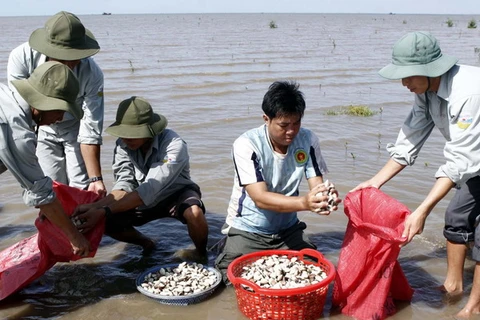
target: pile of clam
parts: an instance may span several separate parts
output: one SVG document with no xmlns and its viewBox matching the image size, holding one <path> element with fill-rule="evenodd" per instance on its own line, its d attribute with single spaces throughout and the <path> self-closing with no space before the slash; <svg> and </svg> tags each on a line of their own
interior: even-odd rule
<svg viewBox="0 0 480 320">
<path fill-rule="evenodd" d="M 243 267 L 243 271 L 240 276 L 245 279 L 255 283 L 262 288 L 275 289 L 290 289 L 302 287 L 315 284 L 320 282 L 327 277 L 326 273 L 321 267 L 311 264 L 307 264 L 295 257 L 288 258 L 286 255 L 273 255 L 269 256 L 264 256 L 252 263 Z M 249 288 L 244 286 L 245 289 L 252 290 Z"/>
<path fill-rule="evenodd" d="M 328 205 L 326 210 L 322 208 L 322 209 L 319 208 L 315 210 L 315 212 L 326 211 L 332 211 L 334 206 L 336 206 L 337 195 L 334 191 L 335 187 L 328 179 L 324 182 L 324 186 L 328 189 L 324 191 L 316 194 L 316 196 L 323 196 L 327 195 L 328 197 Z"/>
<path fill-rule="evenodd" d="M 194 263 L 190 264 L 183 262 L 176 267 L 172 268 L 161 268 L 157 271 L 146 275 L 141 285 L 143 289 L 151 293 L 164 296 L 185 296 L 201 292 L 210 288 L 216 283 L 218 279 L 216 274 L 206 268 L 201 264 Z"/>
</svg>

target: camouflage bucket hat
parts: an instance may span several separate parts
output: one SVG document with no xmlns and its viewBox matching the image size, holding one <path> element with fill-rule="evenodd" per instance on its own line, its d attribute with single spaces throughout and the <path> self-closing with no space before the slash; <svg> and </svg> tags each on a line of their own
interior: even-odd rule
<svg viewBox="0 0 480 320">
<path fill-rule="evenodd" d="M 90 31 L 85 28 L 78 17 L 69 12 L 61 11 L 46 21 L 44 28 L 37 29 L 30 35 L 29 43 L 32 48 L 53 59 L 70 61 L 73 60 L 79 60 L 96 54 L 100 49 L 99 45 Z"/>
<path fill-rule="evenodd" d="M 45 111 L 62 110 L 71 113 L 76 119 L 81 119 L 83 115 L 81 107 L 76 104 L 76 100 L 79 90 L 79 84 L 77 79 L 73 72 L 65 65 L 58 62 L 50 61 L 42 64 L 34 70 L 28 79 L 16 80 L 10 81 L 25 101 L 32 107 L 38 110 Z"/>
<path fill-rule="evenodd" d="M 108 133 L 116 137 L 133 139 L 142 138 L 152 138 L 164 130 L 168 123 L 167 119 L 162 115 L 154 113 L 149 102 L 140 97 L 132 96 L 132 97 L 122 101 L 119 105 L 116 116 L 116 121 L 105 130 Z"/>
<path fill-rule="evenodd" d="M 379 73 L 382 77 L 389 79 L 401 79 L 412 76 L 438 77 L 445 73 L 458 62 L 457 58 L 443 54 L 435 37 L 427 32 L 413 32 L 405 35 L 394 44 L 392 55 L 392 62 L 380 70 Z"/>
</svg>

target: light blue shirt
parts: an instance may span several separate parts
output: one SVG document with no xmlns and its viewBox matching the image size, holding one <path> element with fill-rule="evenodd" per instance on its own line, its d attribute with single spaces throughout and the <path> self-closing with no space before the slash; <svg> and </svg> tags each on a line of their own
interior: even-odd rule
<svg viewBox="0 0 480 320">
<path fill-rule="evenodd" d="M 248 131 L 242 135 L 234 142 L 232 151 L 235 170 L 234 184 L 228 209 L 227 224 L 244 231 L 265 234 L 276 234 L 292 226 L 298 221 L 297 212 L 281 213 L 258 208 L 246 191 L 245 186 L 262 181 L 266 183 L 268 191 L 290 196 L 299 196 L 299 186 L 303 177 L 309 178 L 322 175 L 328 171 L 322 156 L 318 139 L 312 131 L 302 128 L 289 146 L 286 156 L 275 153 L 271 145 L 266 125 Z"/>
<path fill-rule="evenodd" d="M 55 198 L 52 186 L 52 180 L 45 176 L 39 164 L 36 154 L 36 136 L 33 130 L 33 124 L 31 111 L 29 106 L 25 103 L 23 99 L 18 99 L 15 92 L 11 91 L 5 84 L 0 84 L 0 174 L 8 169 L 20 184 L 23 189 L 23 199 L 26 205 L 31 206 L 36 206 L 51 203 Z"/>
<path fill-rule="evenodd" d="M 79 82 L 80 90 L 76 101 L 78 105 L 82 107 L 84 115 L 81 121 L 77 120 L 71 114 L 66 112 L 63 121 L 49 126 L 42 126 L 41 129 L 53 134 L 57 134 L 62 137 L 68 132 L 72 131 L 72 127 L 79 127 L 78 142 L 84 144 L 102 144 L 102 136 L 104 113 L 104 98 L 103 94 L 104 84 L 104 77 L 102 71 L 92 58 L 90 57 L 81 60 L 79 64 L 75 67 L 73 71 Z M 35 68 L 45 62 L 47 57 L 29 46 L 28 41 L 16 48 L 10 53 L 7 67 L 8 84 L 13 91 L 17 90 L 11 84 L 12 80 L 26 79 L 30 76 Z"/>
<path fill-rule="evenodd" d="M 401 129 L 395 144 L 388 144 L 387 148 L 393 160 L 403 165 L 413 165 L 422 147 L 434 128 L 438 128 L 446 140 L 444 148 L 444 154 L 446 161 L 436 172 L 435 177 L 447 177 L 457 184 L 461 184 L 473 177 L 480 174 L 480 68 L 471 66 L 456 65 L 441 77 L 439 88 L 437 93 L 431 91 L 427 92 L 428 106 L 425 94 L 415 95 L 415 101 L 412 109 Z"/>
<path fill-rule="evenodd" d="M 140 209 L 151 208 L 174 193 L 188 186 L 196 184 L 190 178 L 190 172 L 189 157 L 187 145 L 173 130 L 165 129 L 163 132 L 153 138 L 152 145 L 144 157 L 140 150 L 132 150 L 128 148 L 121 139 L 117 139 L 114 155 L 113 167 L 115 182 L 113 190 L 123 190 L 127 192 L 137 191 L 144 204 Z"/>
</svg>

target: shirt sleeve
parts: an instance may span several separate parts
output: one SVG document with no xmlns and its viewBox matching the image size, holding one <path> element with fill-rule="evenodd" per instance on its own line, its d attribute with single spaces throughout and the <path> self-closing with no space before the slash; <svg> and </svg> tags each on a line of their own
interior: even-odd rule
<svg viewBox="0 0 480 320">
<path fill-rule="evenodd" d="M 187 145 L 180 137 L 174 137 L 168 142 L 163 141 L 162 145 L 166 144 L 166 148 L 163 150 L 160 149 L 157 159 L 162 159 L 151 164 L 144 182 L 141 183 L 136 190 L 146 207 L 158 202 L 165 198 L 164 194 L 169 194 L 168 189 L 175 183 L 177 179 L 184 170 L 185 167 L 189 165 L 189 157 Z"/>
<path fill-rule="evenodd" d="M 114 151 L 114 156 L 113 163 L 112 167 L 114 176 L 115 183 L 112 190 L 123 190 L 127 192 L 133 192 L 138 186 L 138 182 L 135 175 L 135 169 L 133 164 L 127 152 L 121 145 L 118 139 Z"/>
<path fill-rule="evenodd" d="M 444 150 L 444 155 L 446 159 L 446 163 L 440 167 L 435 176 L 437 177 L 447 177 L 457 184 L 462 183 L 473 177 L 478 175 L 480 171 L 480 114 L 479 110 L 480 106 L 480 95 L 475 95 L 467 98 L 456 101 L 450 104 L 449 108 L 451 116 L 450 133 L 450 139 L 446 142 Z"/>
<path fill-rule="evenodd" d="M 305 170 L 305 175 L 307 179 L 318 176 L 322 176 L 328 172 L 327 166 L 321 152 L 319 138 L 310 130 L 311 143 L 310 141 L 309 159 L 306 165 Z"/>
<path fill-rule="evenodd" d="M 0 124 L 0 137 L 2 141 L 0 143 L 0 149 L 1 159 L 3 163 L 20 184 L 23 190 L 23 197 L 24 203 L 28 206 L 36 206 L 51 203 L 55 198 L 51 179 L 45 176 L 38 162 L 35 152 L 36 148 L 35 137 L 34 133 L 30 130 L 19 127 L 18 122 L 13 130 L 9 129 L 7 124 Z M 8 144 L 8 147 L 2 144 Z"/>
<path fill-rule="evenodd" d="M 387 144 L 387 150 L 393 160 L 402 165 L 413 165 L 423 145 L 431 133 L 435 125 L 431 117 L 428 112 L 424 98 L 419 95 L 415 95 L 415 103 L 411 111 L 407 117 L 399 133 L 395 144 L 391 143 Z"/>
<path fill-rule="evenodd" d="M 234 164 L 235 171 L 237 175 L 238 181 L 240 186 L 243 186 L 259 182 L 265 181 L 259 159 L 258 154 L 250 140 L 245 137 L 241 136 L 233 143 L 232 155 Z"/>
<path fill-rule="evenodd" d="M 80 79 L 81 89 L 85 91 L 81 93 L 82 107 L 84 115 L 80 122 L 79 132 L 77 141 L 82 144 L 102 144 L 102 134 L 104 118 L 104 74 L 91 57 L 80 62 L 86 64 L 81 67 L 78 75 L 76 76 Z"/>
<path fill-rule="evenodd" d="M 8 86 L 12 89 L 16 89 L 11 83 L 12 80 L 19 80 L 28 78 L 31 72 L 28 61 L 28 55 L 26 50 L 24 50 L 25 45 L 20 45 L 11 51 L 9 55 L 7 67 L 7 74 Z"/>
</svg>

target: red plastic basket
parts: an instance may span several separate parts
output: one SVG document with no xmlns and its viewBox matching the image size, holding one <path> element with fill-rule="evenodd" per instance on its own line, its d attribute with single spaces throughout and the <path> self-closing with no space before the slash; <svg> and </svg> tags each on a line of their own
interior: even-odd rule
<svg viewBox="0 0 480 320">
<path fill-rule="evenodd" d="M 318 251 L 311 249 L 304 249 L 300 251 L 288 250 L 266 250 L 243 255 L 237 258 L 228 266 L 227 275 L 235 290 L 238 306 L 242 313 L 250 319 L 257 319 L 308 320 L 321 318 L 329 285 L 334 280 L 335 274 L 335 269 L 333 264 L 329 261 Z M 243 271 L 243 267 L 252 263 L 262 257 L 271 255 L 287 256 L 289 258 L 295 257 L 307 264 L 312 264 L 320 267 L 326 272 L 327 276 L 325 279 L 318 283 L 299 288 L 291 289 L 270 289 L 262 288 L 256 284 L 250 281 L 240 277 Z M 243 287 L 248 286 L 253 292 Z"/>
</svg>

